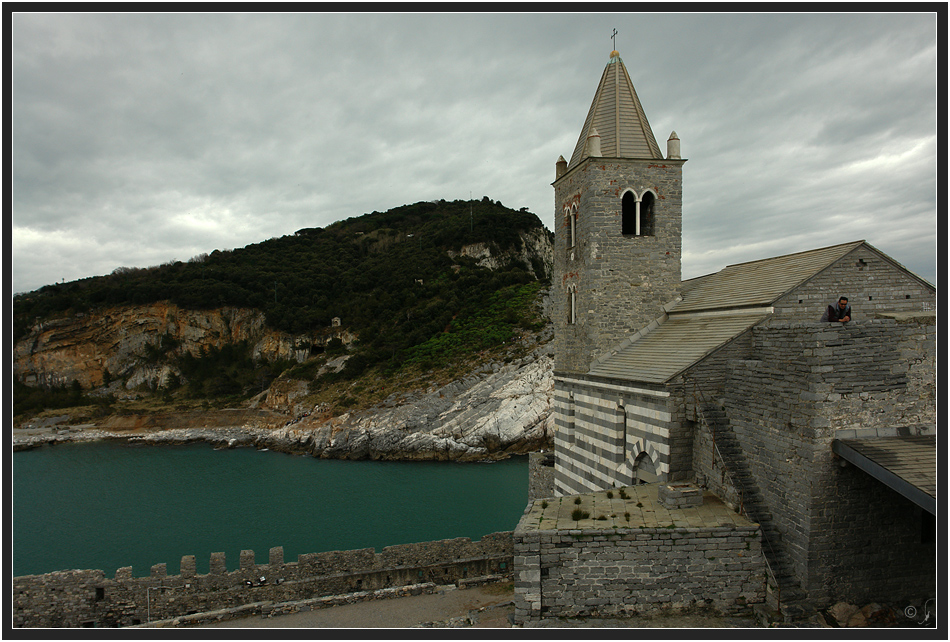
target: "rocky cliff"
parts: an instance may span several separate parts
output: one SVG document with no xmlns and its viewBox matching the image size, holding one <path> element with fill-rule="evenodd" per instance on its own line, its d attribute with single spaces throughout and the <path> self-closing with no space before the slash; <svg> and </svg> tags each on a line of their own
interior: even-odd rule
<svg viewBox="0 0 950 642">
<path fill-rule="evenodd" d="M 349 459 L 424 459 L 464 461 L 502 458 L 512 454 L 522 454 L 550 446 L 553 439 L 551 408 L 553 391 L 553 359 L 547 349 L 542 349 L 524 360 L 507 364 L 487 364 L 466 378 L 441 387 L 410 395 L 367 410 L 348 413 L 332 418 L 323 417 L 317 408 L 279 428 L 257 437 L 255 445 L 291 452 L 305 452 L 317 457 Z"/>
<path fill-rule="evenodd" d="M 14 376 L 28 385 L 65 385 L 77 380 L 85 390 L 107 384 L 109 378 L 122 378 L 128 390 L 143 384 L 163 388 L 178 372 L 173 366 L 156 363 L 149 357 L 150 349 L 155 350 L 165 341 L 176 345 L 176 351 L 199 355 L 201 351 L 243 341 L 251 343 L 254 358 L 306 360 L 315 346 L 324 346 L 335 337 L 349 344 L 355 337 L 340 327 L 328 328 L 316 333 L 296 336 L 266 328 L 264 314 L 256 310 L 226 307 L 210 310 L 187 310 L 166 302 L 145 305 L 112 307 L 89 313 L 42 321 L 14 346 Z"/>
<path fill-rule="evenodd" d="M 174 388 L 185 379 L 176 364 L 185 352 L 195 356 L 243 341 L 254 359 L 306 362 L 330 346 L 338 352 L 325 354 L 318 372 L 301 381 L 284 375 L 242 408 L 217 411 L 174 411 L 171 406 L 148 413 L 114 407 L 112 416 L 79 419 L 84 425 L 69 427 L 69 415 L 29 420 L 14 429 L 15 447 L 31 447 L 48 442 L 116 438 L 160 442 L 208 441 L 221 446 L 251 446 L 331 458 L 479 460 L 529 452 L 551 444 L 550 408 L 553 383 L 549 325 L 537 336 L 535 324 L 520 345 L 536 345 L 530 354 L 503 346 L 506 353 L 486 351 L 494 361 L 474 360 L 473 370 L 460 380 L 424 391 L 398 391 L 379 406 L 341 413 L 314 404 L 312 382 L 324 372 L 339 372 L 349 356 L 344 348 L 358 338 L 343 324 L 296 336 L 267 327 L 263 311 L 232 306 L 198 311 L 166 302 L 97 308 L 89 312 L 40 320 L 14 345 L 14 377 L 29 386 L 59 386 L 78 382 L 83 390 L 111 394 L 122 402 L 125 390 Z M 491 243 L 464 244 L 459 252 L 447 251 L 451 260 L 463 255 L 494 271 L 514 263 L 524 265 L 541 280 L 550 274 L 552 259 L 550 235 L 541 227 L 520 232 L 520 242 L 503 251 Z"/>
<path fill-rule="evenodd" d="M 115 415 L 80 426 L 69 426 L 67 415 L 28 422 L 14 429 L 14 449 L 25 449 L 51 443 L 105 439 L 125 439 L 147 443 L 179 443 L 205 441 L 220 447 L 248 446 L 323 458 L 401 460 L 447 460 L 468 461 L 497 459 L 551 447 L 554 427 L 551 413 L 553 389 L 553 358 L 546 346 L 520 361 L 485 365 L 465 378 L 431 390 L 407 394 L 372 408 L 335 417 L 324 416 L 320 409 L 292 403 L 293 397 L 282 398 L 296 414 L 279 413 L 269 409 L 230 409 L 200 412 L 168 412 L 145 415 Z"/>
</svg>

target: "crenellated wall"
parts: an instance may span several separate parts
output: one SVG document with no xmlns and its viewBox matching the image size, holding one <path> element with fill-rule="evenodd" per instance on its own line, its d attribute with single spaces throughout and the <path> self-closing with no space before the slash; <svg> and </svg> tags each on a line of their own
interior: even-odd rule
<svg viewBox="0 0 950 642">
<path fill-rule="evenodd" d="M 486 535 L 474 543 L 468 537 L 384 547 L 379 554 L 373 548 L 299 555 L 296 562 L 284 563 L 283 547 L 271 548 L 266 563 L 257 563 L 254 551 L 241 551 L 239 570 L 227 571 L 225 553 L 212 553 L 209 574 L 197 575 L 194 556 L 182 557 L 179 575 L 167 576 L 165 563 L 153 565 L 149 577 L 133 577 L 131 567 L 119 568 L 114 578 L 107 578 L 102 570 L 72 570 L 13 578 L 13 627 L 120 627 L 263 602 L 282 603 L 355 592 L 432 583 L 442 585 L 456 583 L 468 578 L 511 574 L 513 554 L 512 533 L 504 532 Z"/>
</svg>

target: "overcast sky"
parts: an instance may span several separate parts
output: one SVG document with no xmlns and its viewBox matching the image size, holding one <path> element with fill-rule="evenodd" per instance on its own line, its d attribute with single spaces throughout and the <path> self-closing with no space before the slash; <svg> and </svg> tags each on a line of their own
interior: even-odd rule
<svg viewBox="0 0 950 642">
<path fill-rule="evenodd" d="M 117 266 L 144 267 L 291 234 L 296 230 L 423 200 L 491 197 L 514 209 L 525 207 L 554 229 L 553 179 L 558 155 L 570 156 L 612 47 L 611 30 L 662 150 L 672 129 L 680 136 L 684 159 L 683 278 L 714 272 L 730 264 L 863 239 L 936 284 L 936 18 L 928 14 L 711 15 L 569 14 L 262 15 L 16 14 L 11 19 L 12 221 L 3 232 L 12 242 L 12 292 L 28 291 L 55 282 L 111 273 Z"/>
</svg>

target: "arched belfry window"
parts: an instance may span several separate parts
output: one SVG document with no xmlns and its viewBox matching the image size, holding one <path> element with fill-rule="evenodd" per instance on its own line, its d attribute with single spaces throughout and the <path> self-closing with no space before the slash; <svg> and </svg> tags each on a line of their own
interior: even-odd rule
<svg viewBox="0 0 950 642">
<path fill-rule="evenodd" d="M 652 191 L 648 190 L 638 199 L 633 191 L 629 190 L 623 193 L 621 201 L 621 229 L 623 236 L 651 236 L 654 232 L 654 214 L 655 196 Z"/>
<path fill-rule="evenodd" d="M 654 233 L 654 214 L 655 196 L 651 191 L 647 191 L 642 195 L 639 209 L 640 219 L 640 235 L 647 235 L 652 236 Z"/>
<path fill-rule="evenodd" d="M 632 192 L 628 191 L 622 195 L 622 235 L 637 235 L 637 200 L 635 196 Z"/>
</svg>

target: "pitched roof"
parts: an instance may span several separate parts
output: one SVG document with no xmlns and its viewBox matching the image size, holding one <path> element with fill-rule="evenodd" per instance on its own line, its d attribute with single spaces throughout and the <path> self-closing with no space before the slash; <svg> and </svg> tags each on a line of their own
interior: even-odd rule
<svg viewBox="0 0 950 642">
<path fill-rule="evenodd" d="M 614 51 L 603 73 L 584 125 L 567 168 L 571 169 L 584 159 L 587 139 L 593 127 L 600 136 L 601 156 L 616 158 L 663 158 L 640 102 L 626 69 L 618 53 Z"/>
<path fill-rule="evenodd" d="M 730 315 L 671 317 L 652 331 L 623 346 L 615 353 L 593 364 L 590 375 L 657 383 L 665 382 L 727 343 L 766 317 L 765 313 L 741 313 Z"/>
<path fill-rule="evenodd" d="M 679 313 L 693 311 L 770 305 L 782 296 L 861 245 L 864 241 L 849 243 L 766 259 L 728 266 L 717 273 L 684 282 L 681 291 L 684 300 L 676 306 L 675 311 Z"/>
<path fill-rule="evenodd" d="M 592 364 L 589 374 L 621 379 L 660 383 L 667 381 L 728 343 L 768 316 L 767 308 L 783 296 L 866 242 L 858 241 L 840 245 L 729 266 L 717 273 L 683 282 L 681 289 L 682 301 L 669 309 L 668 318 L 659 320 Z"/>
</svg>

